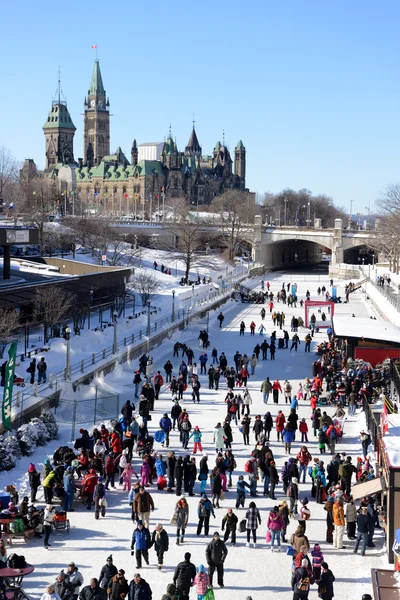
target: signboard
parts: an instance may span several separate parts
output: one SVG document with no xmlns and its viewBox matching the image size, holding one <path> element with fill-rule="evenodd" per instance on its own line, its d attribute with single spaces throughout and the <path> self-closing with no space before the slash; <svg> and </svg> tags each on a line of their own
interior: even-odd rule
<svg viewBox="0 0 400 600">
<path fill-rule="evenodd" d="M 5 371 L 4 386 L 2 410 L 2 419 L 3 425 L 6 430 L 11 430 L 11 412 L 12 396 L 14 379 L 15 365 L 18 341 L 16 339 L 11 345 L 8 352 L 9 358 L 6 364 Z"/>
<path fill-rule="evenodd" d="M 6 232 L 6 243 L 11 244 L 15 244 L 22 243 L 20 244 L 29 243 L 29 230 L 24 230 L 10 229 L 12 230 L 7 229 Z"/>
</svg>

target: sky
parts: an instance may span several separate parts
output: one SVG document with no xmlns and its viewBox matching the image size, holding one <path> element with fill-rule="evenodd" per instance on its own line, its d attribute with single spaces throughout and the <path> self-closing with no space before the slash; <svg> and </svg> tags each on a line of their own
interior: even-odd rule
<svg viewBox="0 0 400 600">
<path fill-rule="evenodd" d="M 0 145 L 6 146 L 18 160 L 32 157 L 40 168 L 44 167 L 44 137 L 42 128 L 56 93 L 59 67 L 62 89 L 76 128 L 74 151 L 76 158 L 83 156 L 83 101 L 89 87 L 95 54 L 90 46 L 97 44 L 103 81 L 111 104 L 111 151 L 120 145 L 129 158 L 133 138 L 139 143 L 164 140 L 170 125 L 180 151 L 187 145 L 195 114 L 196 130 L 205 155 L 224 137 L 232 153 L 240 138 L 247 149 L 247 187 L 258 193 L 304 188 L 331 196 L 336 204 L 348 211 L 353 200 L 353 212 L 365 212 L 389 184 L 399 182 L 399 76 L 400 38 L 398 34 L 400 3 L 395 0 L 380 3 L 375 0 L 306 0 L 203 2 L 166 1 L 111 3 L 105 1 L 57 3 L 41 0 L 37 4 L 23 0 L 2 5 L 0 113 Z"/>
</svg>

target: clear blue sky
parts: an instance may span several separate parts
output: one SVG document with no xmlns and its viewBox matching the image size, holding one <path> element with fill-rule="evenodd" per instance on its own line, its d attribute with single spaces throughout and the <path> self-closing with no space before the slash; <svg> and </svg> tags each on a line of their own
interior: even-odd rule
<svg viewBox="0 0 400 600">
<path fill-rule="evenodd" d="M 103 79 L 111 104 L 111 149 L 121 146 L 128 154 L 134 137 L 138 143 L 163 140 L 171 123 L 180 150 L 187 144 L 194 112 L 197 132 L 204 153 L 211 153 L 224 128 L 226 141 L 232 150 L 240 138 L 247 148 L 247 182 L 251 190 L 277 192 L 286 187 L 327 194 L 347 210 L 353 198 L 353 212 L 362 211 L 390 183 L 399 182 L 400 96 L 399 74 L 400 40 L 399 32 L 400 4 L 397 0 L 350 0 L 261 0 L 197 3 L 178 0 L 145 2 L 58 2 L 3 2 L 1 20 L 0 144 L 7 145 L 18 159 L 33 158 L 41 168 L 44 164 L 44 137 L 42 128 L 56 90 L 59 64 L 62 72 L 62 86 L 77 131 L 75 137 L 75 158 L 82 156 L 83 101 L 89 86 L 95 53 L 90 46 L 97 43 Z"/>
</svg>

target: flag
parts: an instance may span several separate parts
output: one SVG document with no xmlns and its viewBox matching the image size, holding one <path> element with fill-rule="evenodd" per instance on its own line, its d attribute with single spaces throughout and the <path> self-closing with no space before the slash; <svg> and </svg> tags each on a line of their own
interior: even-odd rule
<svg viewBox="0 0 400 600">
<path fill-rule="evenodd" d="M 124 198 L 128 198 L 128 193 L 124 193 Z"/>
<path fill-rule="evenodd" d="M 97 45 L 92 45 L 92 47 L 91 45 L 92 49 L 97 49 Z"/>
<path fill-rule="evenodd" d="M 12 396 L 14 379 L 15 365 L 18 341 L 14 340 L 11 345 L 8 352 L 9 358 L 6 364 L 5 371 L 2 411 L 2 419 L 3 425 L 6 430 L 11 430 L 11 416 Z"/>
</svg>

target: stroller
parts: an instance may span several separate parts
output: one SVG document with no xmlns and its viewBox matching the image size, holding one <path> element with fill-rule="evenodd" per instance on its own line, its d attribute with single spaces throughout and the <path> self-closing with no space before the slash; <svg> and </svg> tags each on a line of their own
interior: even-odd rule
<svg viewBox="0 0 400 600">
<path fill-rule="evenodd" d="M 138 442 L 137 447 L 137 454 L 141 457 L 142 457 L 146 454 L 150 454 L 152 452 L 154 444 L 154 438 L 153 436 L 149 436 L 143 440 L 141 438 Z"/>
</svg>

